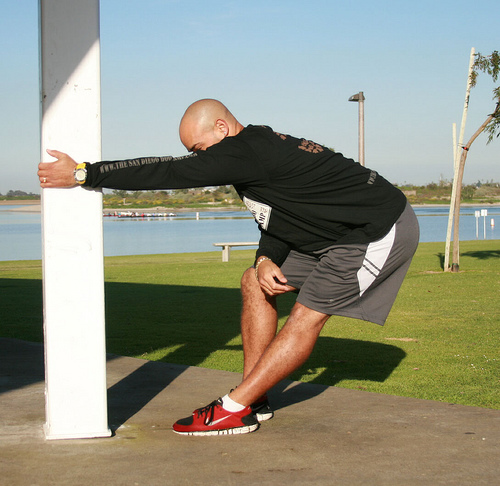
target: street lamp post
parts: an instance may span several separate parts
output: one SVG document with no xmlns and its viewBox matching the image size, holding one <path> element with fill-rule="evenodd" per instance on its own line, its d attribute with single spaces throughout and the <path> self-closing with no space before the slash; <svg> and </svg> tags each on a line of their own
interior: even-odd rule
<svg viewBox="0 0 500 486">
<path fill-rule="evenodd" d="M 358 120 L 359 128 L 358 143 L 359 161 L 360 165 L 365 166 L 364 155 L 364 102 L 365 98 L 363 92 L 359 92 L 349 98 L 349 101 L 358 102 Z"/>
</svg>

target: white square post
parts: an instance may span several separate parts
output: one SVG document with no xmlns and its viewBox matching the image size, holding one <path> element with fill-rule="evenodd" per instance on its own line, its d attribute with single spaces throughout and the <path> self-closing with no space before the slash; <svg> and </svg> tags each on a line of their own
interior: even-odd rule
<svg viewBox="0 0 500 486">
<path fill-rule="evenodd" d="M 61 439 L 103 437 L 111 435 L 107 421 L 107 408 L 102 221 L 102 192 L 77 187 L 69 189 L 42 189 L 42 254 L 43 268 L 46 422 L 44 428 L 46 439 Z M 47 148 L 69 153 L 77 162 L 101 160 L 99 0 L 39 0 L 40 44 L 41 114 L 41 160 L 45 162 L 54 160 L 45 153 Z"/>
</svg>

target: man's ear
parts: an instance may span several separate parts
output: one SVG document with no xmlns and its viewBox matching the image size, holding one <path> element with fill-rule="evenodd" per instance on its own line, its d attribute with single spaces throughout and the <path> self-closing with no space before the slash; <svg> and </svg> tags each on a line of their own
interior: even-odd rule
<svg viewBox="0 0 500 486">
<path fill-rule="evenodd" d="M 225 120 L 221 119 L 217 119 L 215 123 L 215 127 L 214 128 L 217 138 L 223 139 L 229 135 L 229 126 L 227 122 Z"/>
</svg>

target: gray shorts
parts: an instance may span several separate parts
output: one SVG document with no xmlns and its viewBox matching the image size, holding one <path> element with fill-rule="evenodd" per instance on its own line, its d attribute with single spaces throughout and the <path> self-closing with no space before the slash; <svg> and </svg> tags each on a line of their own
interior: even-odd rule
<svg viewBox="0 0 500 486">
<path fill-rule="evenodd" d="M 411 206 L 407 204 L 405 210 L 386 236 L 372 243 L 358 244 L 333 245 L 314 255 L 307 255 L 292 250 L 280 269 L 288 280 L 288 284 L 298 289 L 297 302 L 309 308 L 328 315 L 337 315 L 360 319 L 383 325 L 385 322 L 409 267 L 419 239 L 419 224 Z"/>
</svg>

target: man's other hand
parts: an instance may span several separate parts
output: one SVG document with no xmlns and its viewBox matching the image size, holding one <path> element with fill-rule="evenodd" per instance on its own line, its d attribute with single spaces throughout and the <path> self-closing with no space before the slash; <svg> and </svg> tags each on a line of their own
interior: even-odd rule
<svg viewBox="0 0 500 486">
<path fill-rule="evenodd" d="M 294 287 L 287 285 L 287 280 L 278 266 L 268 259 L 259 264 L 258 273 L 258 281 L 262 290 L 270 296 L 278 295 L 295 290 Z"/>
</svg>

